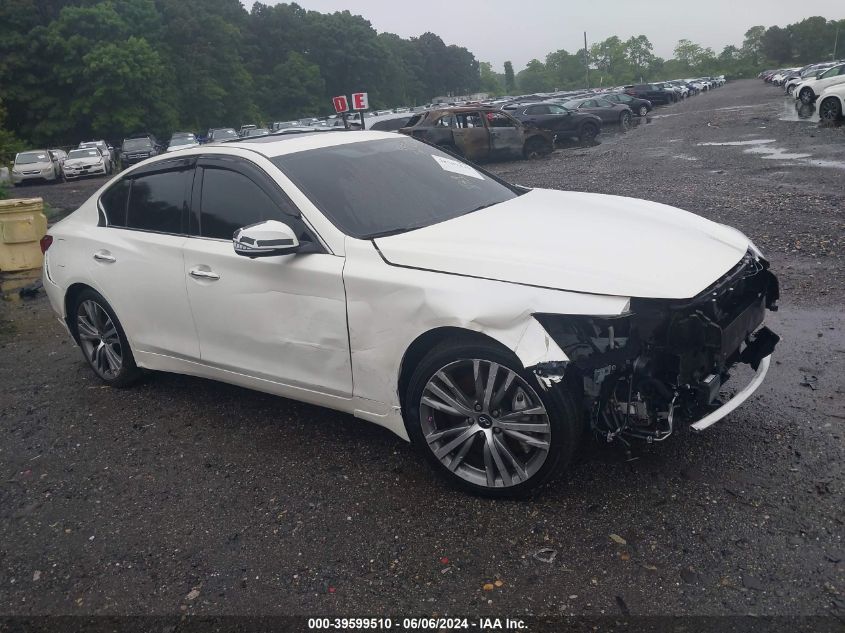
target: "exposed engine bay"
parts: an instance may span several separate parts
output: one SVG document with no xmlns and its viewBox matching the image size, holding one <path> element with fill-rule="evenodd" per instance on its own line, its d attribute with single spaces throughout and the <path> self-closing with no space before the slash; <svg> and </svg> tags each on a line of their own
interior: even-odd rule
<svg viewBox="0 0 845 633">
<path fill-rule="evenodd" d="M 699 295 L 689 300 L 631 299 L 629 312 L 613 317 L 594 317 L 539 314 L 534 315 L 570 360 L 557 366 L 538 366 L 533 369 L 540 377 L 553 375 L 582 397 L 592 431 L 608 441 L 636 438 L 650 442 L 666 440 L 681 420 L 692 422 L 720 406 L 719 393 L 736 364 L 745 363 L 756 371 L 762 360 L 771 354 L 779 340 L 778 336 L 762 325 L 766 309 L 776 311 L 779 294 L 778 281 L 765 260 L 749 251 L 737 265 Z"/>
</svg>

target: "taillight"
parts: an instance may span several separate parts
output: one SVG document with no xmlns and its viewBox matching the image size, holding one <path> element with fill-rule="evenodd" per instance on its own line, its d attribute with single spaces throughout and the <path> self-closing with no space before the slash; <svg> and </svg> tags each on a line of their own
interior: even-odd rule
<svg viewBox="0 0 845 633">
<path fill-rule="evenodd" d="M 53 242 L 53 238 L 50 234 L 45 234 L 40 241 L 40 246 L 42 254 L 46 253 L 49 248 Z"/>
</svg>

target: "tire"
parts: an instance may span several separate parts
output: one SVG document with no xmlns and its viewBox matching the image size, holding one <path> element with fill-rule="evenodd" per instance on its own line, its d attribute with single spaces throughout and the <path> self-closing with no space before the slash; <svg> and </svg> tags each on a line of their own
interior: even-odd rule
<svg viewBox="0 0 845 633">
<path fill-rule="evenodd" d="M 836 121 L 840 119 L 843 114 L 841 105 L 836 97 L 827 97 L 819 105 L 819 115 L 821 120 L 828 121 Z"/>
<path fill-rule="evenodd" d="M 803 103 L 808 104 L 813 102 L 815 98 L 813 92 L 810 88 L 806 87 L 800 90 L 799 97 Z"/>
<path fill-rule="evenodd" d="M 629 126 L 631 121 L 631 113 L 623 111 L 620 115 L 619 122 L 620 126 L 625 127 Z"/>
<path fill-rule="evenodd" d="M 646 105 L 641 105 L 638 110 L 638 115 L 641 117 L 646 117 L 649 111 Z"/>
<path fill-rule="evenodd" d="M 523 150 L 523 155 L 525 159 L 534 160 L 541 158 L 550 154 L 553 150 L 553 144 L 538 136 L 534 136 L 526 140 Z"/>
<path fill-rule="evenodd" d="M 787 90 L 787 94 L 790 96 L 794 96 L 795 85 L 793 84 L 792 84 L 788 86 Z"/>
<path fill-rule="evenodd" d="M 599 129 L 598 126 L 592 123 L 584 123 L 579 132 L 579 141 L 582 143 L 590 143 L 594 142 L 599 133 Z"/>
<path fill-rule="evenodd" d="M 435 346 L 415 368 L 405 395 L 405 422 L 412 443 L 432 465 L 437 473 L 453 486 L 471 493 L 495 498 L 528 496 L 569 464 L 580 440 L 581 421 L 573 399 L 559 384 L 552 390 L 544 390 L 533 373 L 525 370 L 514 354 L 489 341 L 473 337 L 455 337 Z M 520 416 L 519 411 L 535 411 Z"/>
<path fill-rule="evenodd" d="M 119 388 L 129 386 L 138 380 L 142 373 L 135 363 L 131 350 L 123 329 L 112 308 L 100 294 L 91 289 L 85 289 L 76 296 L 68 319 L 73 335 L 89 365 L 97 376 L 107 385 Z"/>
</svg>

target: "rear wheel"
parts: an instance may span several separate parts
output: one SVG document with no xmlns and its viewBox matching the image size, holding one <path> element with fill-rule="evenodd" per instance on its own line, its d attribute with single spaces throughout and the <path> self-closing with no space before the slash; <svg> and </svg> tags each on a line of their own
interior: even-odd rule
<svg viewBox="0 0 845 633">
<path fill-rule="evenodd" d="M 619 120 L 620 126 L 625 127 L 629 126 L 631 121 L 631 113 L 627 111 L 623 111 L 620 115 Z"/>
<path fill-rule="evenodd" d="M 455 338 L 444 342 L 432 349 L 415 370 L 408 387 L 405 403 L 407 429 L 413 443 L 425 456 L 439 474 L 452 484 L 464 490 L 490 497 L 515 497 L 527 495 L 570 462 L 578 441 L 580 425 L 573 399 L 558 386 L 552 391 L 543 390 L 533 373 L 526 371 L 512 354 L 490 342 L 468 338 Z"/>
<path fill-rule="evenodd" d="M 533 160 L 543 157 L 551 153 L 553 149 L 552 143 L 549 141 L 541 137 L 535 136 L 526 140 L 524 147 L 523 154 L 526 159 Z"/>
<path fill-rule="evenodd" d="M 843 114 L 841 105 L 839 101 L 836 97 L 828 97 L 823 100 L 819 106 L 819 115 L 822 120 L 831 121 L 835 121 L 841 118 Z"/>
<path fill-rule="evenodd" d="M 648 114 L 648 110 L 647 106 L 643 105 L 641 105 L 638 110 L 638 114 L 640 117 L 644 117 Z"/>
<path fill-rule="evenodd" d="M 84 357 L 99 378 L 108 385 L 116 387 L 128 386 L 140 378 L 141 372 L 136 365 L 123 329 L 113 310 L 102 296 L 90 288 L 81 292 L 76 298 L 69 320 Z"/>
</svg>

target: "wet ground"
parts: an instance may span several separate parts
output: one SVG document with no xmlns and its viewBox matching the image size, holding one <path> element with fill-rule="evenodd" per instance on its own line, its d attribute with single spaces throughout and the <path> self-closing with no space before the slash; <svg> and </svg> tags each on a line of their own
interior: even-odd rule
<svg viewBox="0 0 845 633">
<path fill-rule="evenodd" d="M 764 250 L 783 280 L 783 308 L 769 322 L 783 338 L 767 381 L 745 406 L 702 435 L 680 432 L 660 446 L 637 446 L 632 462 L 622 451 L 590 442 L 569 474 L 531 502 L 485 501 L 445 489 L 407 445 L 379 428 L 338 413 L 199 379 L 160 374 L 127 391 L 102 388 L 51 315 L 45 298 L 0 301 L 0 612 L 22 614 L 182 613 L 225 614 L 452 615 L 597 614 L 822 615 L 845 619 L 845 460 L 845 318 L 843 314 L 843 194 L 844 130 L 782 119 L 783 97 L 761 81 L 737 82 L 668 108 L 625 134 L 606 135 L 596 147 L 561 150 L 545 160 L 488 166 L 516 183 L 636 196 L 665 202 L 741 228 Z M 71 204 L 92 181 L 42 188 L 51 205 Z M 745 152 L 756 147 L 779 147 L 781 156 Z"/>
</svg>

